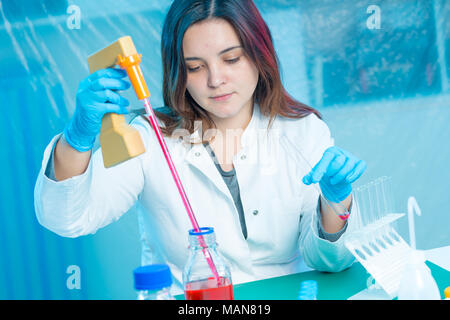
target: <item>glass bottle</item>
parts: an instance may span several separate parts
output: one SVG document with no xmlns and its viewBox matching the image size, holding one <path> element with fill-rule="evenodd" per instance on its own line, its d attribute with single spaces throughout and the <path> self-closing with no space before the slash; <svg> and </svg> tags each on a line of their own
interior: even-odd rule
<svg viewBox="0 0 450 320">
<path fill-rule="evenodd" d="M 170 291 L 170 288 L 172 284 L 172 276 L 168 265 L 164 264 L 151 264 L 153 265 L 142 266 L 134 269 L 134 286 L 137 293 L 137 300 L 175 300 Z"/>
<path fill-rule="evenodd" d="M 189 256 L 183 272 L 183 283 L 186 300 L 233 300 L 233 288 L 230 270 L 222 257 L 217 250 L 217 244 L 213 227 L 202 227 L 198 233 L 193 229 L 189 231 Z"/>
</svg>

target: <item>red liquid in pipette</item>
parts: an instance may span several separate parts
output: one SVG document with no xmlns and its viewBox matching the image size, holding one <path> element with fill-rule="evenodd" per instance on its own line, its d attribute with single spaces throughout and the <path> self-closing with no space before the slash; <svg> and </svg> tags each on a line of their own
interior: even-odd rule
<svg viewBox="0 0 450 320">
<path fill-rule="evenodd" d="M 212 276 L 210 279 L 192 282 L 186 284 L 185 295 L 185 300 L 234 300 L 233 291 L 233 287 L 227 278 L 220 277 L 219 285 Z"/>
<path fill-rule="evenodd" d="M 144 98 L 144 103 L 145 109 L 148 115 L 148 118 L 156 134 L 159 143 L 161 147 L 172 175 L 185 207 L 195 232 L 200 232 L 200 228 L 193 212 L 192 208 L 188 199 L 185 191 L 166 145 L 161 131 L 157 122 L 156 117 L 148 100 L 148 98 Z M 199 240 L 200 244 L 203 248 L 203 252 L 210 268 L 216 280 L 218 286 L 220 286 L 220 280 L 215 266 L 209 251 L 205 244 L 202 236 L 199 236 Z"/>
</svg>

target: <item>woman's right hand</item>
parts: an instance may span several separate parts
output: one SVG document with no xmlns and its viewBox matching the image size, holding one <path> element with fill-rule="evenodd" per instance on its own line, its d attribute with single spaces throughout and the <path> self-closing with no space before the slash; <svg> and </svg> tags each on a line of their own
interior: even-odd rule
<svg viewBox="0 0 450 320">
<path fill-rule="evenodd" d="M 68 144 L 78 151 L 82 152 L 89 151 L 93 146 L 96 136 L 100 131 L 102 119 L 105 113 L 127 114 L 128 110 L 125 108 L 129 105 L 129 101 L 121 96 L 115 91 L 120 90 L 125 90 L 130 87 L 130 83 L 121 79 L 128 75 L 121 69 L 106 68 L 93 73 L 80 82 L 76 97 L 76 106 L 74 114 L 64 131 L 64 137 Z"/>
</svg>

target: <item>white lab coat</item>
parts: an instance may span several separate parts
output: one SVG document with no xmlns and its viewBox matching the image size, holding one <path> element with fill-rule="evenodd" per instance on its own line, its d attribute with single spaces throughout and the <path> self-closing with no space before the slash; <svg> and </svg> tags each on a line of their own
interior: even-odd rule
<svg viewBox="0 0 450 320">
<path fill-rule="evenodd" d="M 242 149 L 233 157 L 249 238 L 244 239 L 234 201 L 224 181 L 206 150 L 202 144 L 192 145 L 175 138 L 165 138 L 169 150 L 200 226 L 214 226 L 219 251 L 230 265 L 233 283 L 239 283 L 304 271 L 310 268 L 323 271 L 339 271 L 351 265 L 354 259 L 344 245 L 345 234 L 354 228 L 358 207 L 353 205 L 346 232 L 335 243 L 318 237 L 317 219 L 318 191 L 312 186 L 306 186 L 300 180 L 320 159 L 324 151 L 334 143 L 327 125 L 313 114 L 301 119 L 276 118 L 271 128 L 267 132 L 268 118 L 260 114 L 259 105 L 254 105 L 252 119 L 241 137 Z M 55 136 L 45 150 L 41 169 L 35 187 L 35 206 L 37 219 L 41 225 L 63 237 L 76 237 L 94 233 L 99 229 L 118 219 L 136 204 L 142 243 L 142 265 L 165 261 L 170 267 L 175 280 L 174 293 L 180 293 L 182 286 L 182 271 L 188 256 L 188 230 L 193 229 L 153 130 L 146 121 L 139 117 L 131 123 L 139 131 L 147 150 L 144 154 L 111 168 L 105 169 L 102 160 L 101 148 L 95 151 L 85 173 L 63 181 L 50 180 L 44 173 L 52 150 L 60 135 Z M 290 139 L 310 164 L 294 162 L 292 145 L 280 143 L 281 139 Z M 190 138 L 199 137 L 197 130 Z"/>
</svg>

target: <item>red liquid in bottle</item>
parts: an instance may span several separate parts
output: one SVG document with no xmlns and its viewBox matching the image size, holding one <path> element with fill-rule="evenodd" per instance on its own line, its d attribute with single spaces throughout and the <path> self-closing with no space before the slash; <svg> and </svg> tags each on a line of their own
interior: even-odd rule
<svg viewBox="0 0 450 320">
<path fill-rule="evenodd" d="M 203 280 L 191 282 L 186 285 L 185 294 L 185 300 L 233 300 L 233 286 L 227 278 L 220 277 L 220 283 L 218 286 L 217 281 L 214 277 L 211 277 L 206 280 Z"/>
</svg>

